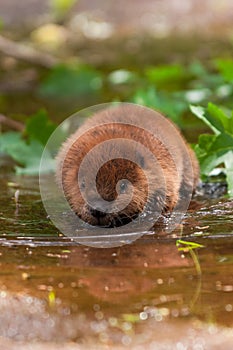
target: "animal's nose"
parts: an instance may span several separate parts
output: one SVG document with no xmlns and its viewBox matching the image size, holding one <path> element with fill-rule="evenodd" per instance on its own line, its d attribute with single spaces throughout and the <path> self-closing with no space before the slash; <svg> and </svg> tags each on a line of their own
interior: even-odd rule
<svg viewBox="0 0 233 350">
<path fill-rule="evenodd" d="M 90 213 L 93 217 L 98 218 L 102 218 L 106 216 L 106 213 L 100 210 L 92 208 L 91 206 L 90 208 Z"/>
</svg>

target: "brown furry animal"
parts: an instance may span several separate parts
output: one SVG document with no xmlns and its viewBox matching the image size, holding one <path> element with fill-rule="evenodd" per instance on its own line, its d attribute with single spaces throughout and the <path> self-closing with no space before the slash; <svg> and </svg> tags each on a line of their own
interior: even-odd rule
<svg viewBox="0 0 233 350">
<path fill-rule="evenodd" d="M 182 200 L 189 203 L 190 197 L 198 181 L 199 175 L 198 163 L 193 152 L 186 143 L 176 127 L 168 120 L 156 112 L 144 107 L 132 104 L 123 104 L 119 106 L 108 108 L 97 113 L 83 124 L 62 146 L 57 157 L 58 166 L 56 175 L 58 184 L 63 188 L 64 194 L 72 209 L 83 221 L 95 226 L 112 227 L 124 225 L 135 219 L 143 213 L 156 212 L 158 216 L 172 211 L 176 206 L 180 206 L 182 211 Z"/>
</svg>

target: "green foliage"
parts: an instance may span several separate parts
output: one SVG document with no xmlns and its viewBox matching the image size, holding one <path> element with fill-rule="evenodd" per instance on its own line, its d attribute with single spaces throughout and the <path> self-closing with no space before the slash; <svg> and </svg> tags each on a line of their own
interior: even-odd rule
<svg viewBox="0 0 233 350">
<path fill-rule="evenodd" d="M 176 103 L 174 103 L 175 98 L 170 94 L 161 91 L 157 91 L 152 85 L 146 89 L 138 89 L 132 98 L 132 102 L 143 105 L 148 107 L 153 108 L 161 112 L 165 115 L 170 117 L 173 121 L 179 125 L 182 124 L 181 120 L 181 116 L 186 109 L 188 108 L 188 104 L 181 97 L 177 95 Z"/>
<path fill-rule="evenodd" d="M 222 75 L 226 81 L 231 82 L 233 82 L 233 60 L 231 59 L 217 59 L 215 62 L 217 67 Z"/>
<path fill-rule="evenodd" d="M 79 98 L 86 95 L 90 96 L 91 95 L 96 94 L 101 90 L 102 84 L 102 75 L 94 69 L 90 67 L 86 66 L 74 65 L 60 65 L 52 68 L 44 82 L 39 86 L 39 92 L 42 96 L 56 99 L 57 98 L 64 100 L 67 99 Z"/>
<path fill-rule="evenodd" d="M 210 62 L 212 69 L 208 69 L 200 62 L 195 60 L 188 65 L 174 64 L 151 66 L 136 70 L 118 68 L 106 73 L 104 69 L 96 69 L 91 66 L 72 62 L 56 66 L 46 72 L 38 89 L 40 95 L 50 102 L 55 104 L 55 108 L 64 102 L 74 100 L 82 101 L 86 99 L 91 105 L 92 97 L 98 97 L 101 102 L 118 101 L 131 101 L 160 111 L 165 115 L 170 118 L 182 128 L 189 127 L 192 123 L 203 128 L 203 122 L 211 129 L 212 134 L 200 134 L 195 150 L 200 162 L 202 178 L 206 180 L 214 169 L 220 167 L 225 171 L 228 184 L 229 194 L 233 196 L 233 167 L 232 163 L 233 141 L 233 115 L 229 112 L 233 107 L 233 60 L 220 58 Z M 17 163 L 16 171 L 34 174 L 38 171 L 39 161 L 43 148 L 48 138 L 56 127 L 49 119 L 45 111 L 41 110 L 26 120 L 25 129 L 22 136 L 18 133 L 7 133 L 0 136 L 0 152 L 9 154 Z M 73 4 L 74 0 L 54 1 L 55 6 L 68 9 Z M 205 108 L 196 105 L 191 107 L 192 112 L 200 119 L 199 123 L 190 112 L 190 104 L 209 106 Z M 60 135 L 62 142 L 64 135 Z M 225 106 L 219 109 L 218 105 Z"/>
<path fill-rule="evenodd" d="M 187 72 L 183 67 L 183 66 L 177 64 L 175 65 L 161 65 L 154 67 L 149 67 L 145 69 L 145 75 L 149 82 L 156 84 L 157 89 L 158 88 L 165 88 L 170 90 L 171 88 L 176 89 L 178 85 L 179 86 L 182 85 L 184 81 L 187 77 Z"/>
<path fill-rule="evenodd" d="M 189 114 L 189 105 L 194 103 L 206 105 L 209 101 L 218 102 L 224 101 L 224 104 L 233 108 L 232 99 L 233 91 L 233 87 L 230 81 L 231 68 L 224 74 L 220 69 L 220 62 L 218 67 L 215 62 L 215 64 L 219 72 L 207 70 L 200 61 L 193 61 L 187 67 L 179 65 L 161 65 L 153 67 L 146 67 L 140 79 L 134 81 L 134 87 L 131 99 L 133 102 L 138 103 L 157 109 L 169 117 L 181 127 L 186 123 L 185 115 Z M 228 61 L 228 66 L 231 67 L 231 62 Z M 226 79 L 226 74 L 229 79 Z"/>
<path fill-rule="evenodd" d="M 197 155 L 200 163 L 202 179 L 206 181 L 214 169 L 221 167 L 221 171 L 225 171 L 229 195 L 233 197 L 233 115 L 229 111 L 233 106 L 232 102 L 233 88 L 233 60 L 227 59 L 217 59 L 214 63 L 218 71 L 208 71 L 200 62 L 195 61 L 185 68 L 179 65 L 167 65 L 147 68 L 144 74 L 148 82 L 143 81 L 142 87 L 136 89 L 132 98 L 133 102 L 153 108 L 160 111 L 171 119 L 181 127 L 185 124 L 190 104 L 198 104 L 207 105 L 207 108 L 192 106 L 191 109 L 194 114 L 212 130 L 213 134 L 201 134 L 195 149 Z M 214 103 L 210 103 L 209 101 L 224 103 L 225 108 L 220 108 Z"/>
<path fill-rule="evenodd" d="M 43 145 L 45 145 L 49 137 L 55 129 L 56 125 L 49 120 L 47 113 L 45 110 L 41 110 L 26 120 L 26 127 L 25 131 L 27 136 L 31 139 L 34 139 L 38 141 Z"/>
<path fill-rule="evenodd" d="M 26 139 L 18 132 L 8 132 L 0 135 L 0 153 L 6 154 L 10 156 L 15 161 L 17 165 L 15 167 L 17 173 L 22 174 L 35 175 L 39 173 L 40 160 L 46 143 L 49 137 L 54 130 L 55 126 L 48 118 L 47 113 L 42 110 L 33 115 L 26 121 L 26 126 L 25 131 Z M 47 172 L 51 170 L 54 162 L 51 154 L 47 156 L 50 160 L 48 169 L 42 169 L 42 172 Z"/>
<path fill-rule="evenodd" d="M 219 166 L 224 167 L 228 188 L 228 192 L 230 196 L 233 196 L 233 112 L 226 111 L 209 102 L 207 109 L 199 106 L 191 106 L 191 111 L 211 128 L 213 134 L 203 134 L 199 136 L 198 144 L 194 147 L 199 160 L 201 169 L 201 173 L 204 178 L 209 176 L 212 170 Z"/>
</svg>

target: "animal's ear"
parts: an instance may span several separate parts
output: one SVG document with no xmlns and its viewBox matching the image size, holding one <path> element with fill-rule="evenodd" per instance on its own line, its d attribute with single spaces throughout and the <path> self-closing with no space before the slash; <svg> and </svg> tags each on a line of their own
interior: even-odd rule
<svg viewBox="0 0 233 350">
<path fill-rule="evenodd" d="M 141 168 L 145 168 L 145 159 L 143 155 L 139 152 L 137 150 L 136 155 L 136 162 Z"/>
</svg>

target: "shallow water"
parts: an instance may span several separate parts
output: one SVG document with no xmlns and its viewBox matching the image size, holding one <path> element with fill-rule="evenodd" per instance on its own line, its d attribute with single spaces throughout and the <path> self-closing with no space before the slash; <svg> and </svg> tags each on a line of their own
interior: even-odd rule
<svg viewBox="0 0 233 350">
<path fill-rule="evenodd" d="M 65 349 L 133 348 L 138 349 L 209 349 L 232 348 L 233 302 L 233 202 L 223 198 L 211 199 L 200 194 L 184 221 L 175 231 L 168 235 L 162 232 L 148 233 L 133 243 L 120 247 L 107 249 L 84 247 L 61 235 L 48 219 L 41 203 L 37 178 L 16 176 L 8 173 L 1 174 L 0 183 L 0 275 L 0 344 L 6 348 L 29 349 L 31 341 L 35 349 L 59 349 L 60 344 Z M 188 250 L 184 244 L 176 245 L 178 239 L 201 244 L 199 248 Z M 19 204 L 15 204 L 15 193 L 19 188 Z"/>
</svg>

